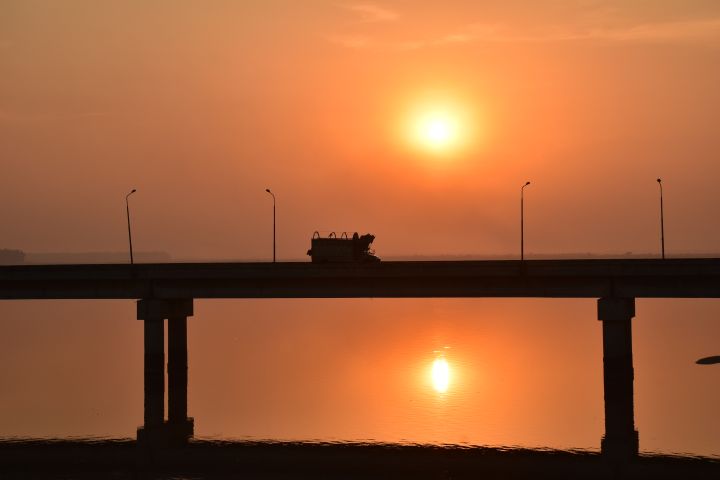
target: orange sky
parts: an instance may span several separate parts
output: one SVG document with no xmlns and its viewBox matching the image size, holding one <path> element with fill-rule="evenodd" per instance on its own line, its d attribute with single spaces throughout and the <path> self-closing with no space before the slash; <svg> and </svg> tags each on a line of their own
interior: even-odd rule
<svg viewBox="0 0 720 480">
<path fill-rule="evenodd" d="M 304 260 L 313 230 L 373 232 L 378 255 L 513 254 L 518 251 L 518 192 L 526 179 L 526 253 L 658 253 L 658 175 L 664 179 L 667 253 L 719 252 L 718 190 L 714 183 L 720 176 L 720 5 L 716 0 L 580 1 L 280 1 L 69 1 L 6 0 L 0 6 L 0 245 L 35 252 L 125 251 L 126 241 L 124 195 L 131 190 L 135 250 L 161 250 L 183 259 L 270 259 L 272 236 L 270 186 L 278 197 L 278 259 Z M 190 415 L 196 415 L 199 434 L 282 436 L 295 432 L 322 437 L 434 440 L 597 448 L 602 430 L 600 331 L 592 301 L 367 301 L 349 302 L 202 302 L 190 327 Z M 0 435 L 131 434 L 142 419 L 141 330 L 130 302 L 48 304 L 0 302 L 0 385 L 9 386 L 0 397 Z M 642 448 L 717 454 L 717 372 L 691 365 L 698 356 L 717 354 L 717 303 L 709 301 L 639 302 L 635 336 L 637 419 Z M 403 141 L 407 116 L 428 98 L 441 98 L 463 110 L 470 121 L 465 148 L 435 156 Z M 445 342 L 466 368 L 464 395 L 445 417 L 454 427 L 434 426 L 425 388 L 410 380 Z M 72 400 L 57 406 L 45 397 L 72 392 Z M 348 355 L 325 372 L 324 364 L 341 350 Z M 313 417 L 322 401 L 341 406 Z M 293 396 L 292 408 L 274 402 L 282 395 Z M 84 372 L 88 357 L 103 367 Z M 265 344 L 277 349 L 267 363 Z"/>
<path fill-rule="evenodd" d="M 279 258 L 302 259 L 313 230 L 358 230 L 374 232 L 379 255 L 508 253 L 517 251 L 519 186 L 528 178 L 526 248 L 531 252 L 655 252 L 658 248 L 657 175 L 665 180 L 668 252 L 717 251 L 720 229 L 711 219 L 718 199 L 713 183 L 718 174 L 720 8 L 715 1 L 600 2 L 560 0 L 551 2 L 323 2 L 157 2 L 31 1 L 3 2 L 0 13 L 0 150 L 3 172 L 0 182 L 0 220 L 5 226 L 1 245 L 31 251 L 104 251 L 125 249 L 123 196 L 133 187 L 139 191 L 132 199 L 137 250 L 163 250 L 182 258 L 266 258 L 270 255 L 271 211 L 265 188 L 271 186 L 278 196 Z M 472 112 L 476 126 L 470 147 L 438 159 L 398 141 L 405 115 L 427 94 L 448 98 Z"/>
</svg>

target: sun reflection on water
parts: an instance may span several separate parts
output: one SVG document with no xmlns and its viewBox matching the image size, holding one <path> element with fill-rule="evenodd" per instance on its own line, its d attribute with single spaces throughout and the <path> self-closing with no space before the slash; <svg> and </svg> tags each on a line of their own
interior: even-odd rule
<svg viewBox="0 0 720 480">
<path fill-rule="evenodd" d="M 439 393 L 446 393 L 450 383 L 451 376 L 450 367 L 446 359 L 442 356 L 435 359 L 432 365 L 431 374 L 433 388 Z"/>
</svg>

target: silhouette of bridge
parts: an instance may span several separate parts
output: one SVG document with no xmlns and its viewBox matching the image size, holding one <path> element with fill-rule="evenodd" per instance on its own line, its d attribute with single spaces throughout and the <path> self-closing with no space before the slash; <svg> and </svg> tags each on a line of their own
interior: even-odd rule
<svg viewBox="0 0 720 480">
<path fill-rule="evenodd" d="M 638 435 L 634 424 L 632 343 L 631 320 L 635 314 L 635 298 L 720 298 L 720 259 L 673 259 L 477 261 L 438 261 L 324 264 L 300 263 L 195 263 L 116 265 L 41 265 L 0 267 L 0 299 L 137 299 L 137 318 L 144 321 L 144 425 L 138 429 L 138 442 L 148 447 L 182 445 L 193 435 L 193 419 L 187 416 L 187 318 L 193 315 L 193 300 L 200 298 L 332 298 L 527 297 L 552 298 L 597 298 L 598 320 L 602 321 L 605 415 L 605 434 L 600 444 L 603 454 L 615 459 L 628 459 L 638 454 Z M 168 321 L 168 417 L 166 422 L 164 408 L 165 372 L 164 319 Z"/>
</svg>

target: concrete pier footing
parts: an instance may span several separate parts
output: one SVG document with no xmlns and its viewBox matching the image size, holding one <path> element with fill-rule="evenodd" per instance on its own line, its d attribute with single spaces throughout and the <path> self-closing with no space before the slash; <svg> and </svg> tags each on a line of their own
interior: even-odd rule
<svg viewBox="0 0 720 480">
<path fill-rule="evenodd" d="M 145 447 L 183 446 L 193 435 L 194 426 L 192 418 L 187 417 L 187 381 L 188 377 L 187 332 L 187 317 L 193 315 L 193 299 L 170 300 L 145 299 L 137 301 L 137 318 L 144 321 L 144 425 L 138 429 L 137 435 L 138 445 Z M 168 318 L 168 420 L 165 422 L 165 353 L 164 322 Z"/>
<path fill-rule="evenodd" d="M 635 314 L 635 298 L 626 298 L 607 297 L 598 299 L 598 318 L 603 324 L 603 359 L 605 414 L 605 434 L 601 442 L 601 450 L 604 456 L 613 460 L 628 460 L 638 455 L 639 439 L 634 422 L 634 391 L 633 387 L 634 377 L 632 351 L 632 336 L 631 321 Z"/>
</svg>

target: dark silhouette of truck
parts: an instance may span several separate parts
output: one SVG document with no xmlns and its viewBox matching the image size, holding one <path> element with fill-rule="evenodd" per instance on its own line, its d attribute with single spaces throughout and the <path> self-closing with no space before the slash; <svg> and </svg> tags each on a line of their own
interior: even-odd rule
<svg viewBox="0 0 720 480">
<path fill-rule="evenodd" d="M 361 236 L 356 232 L 350 237 L 344 231 L 339 238 L 333 231 L 328 237 L 324 238 L 316 231 L 311 240 L 311 248 L 307 253 L 311 258 L 313 263 L 340 263 L 344 262 L 367 263 L 375 263 L 381 261 L 378 257 L 374 255 L 374 251 L 370 249 L 370 244 L 374 241 L 375 237 L 369 233 Z"/>
</svg>

